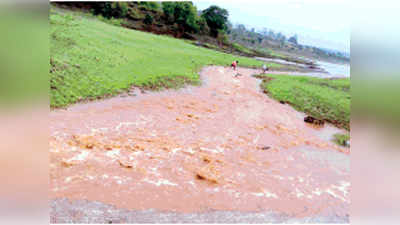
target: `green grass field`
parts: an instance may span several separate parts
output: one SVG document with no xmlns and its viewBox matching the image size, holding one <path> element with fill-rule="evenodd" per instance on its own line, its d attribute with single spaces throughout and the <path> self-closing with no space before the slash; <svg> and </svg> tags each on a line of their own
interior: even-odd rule
<svg viewBox="0 0 400 225">
<path fill-rule="evenodd" d="M 349 130 L 350 128 L 350 106 L 351 102 L 350 83 L 350 78 L 333 80 L 301 76 L 277 75 L 268 74 L 259 76 L 264 80 L 261 86 L 270 96 L 280 101 L 290 102 L 288 103 L 298 110 L 306 113 L 318 119 L 324 120 L 334 124 L 339 127 Z"/>
<path fill-rule="evenodd" d="M 179 39 L 132 30 L 111 24 L 88 14 L 77 12 L 67 11 L 52 7 L 50 13 L 50 97 L 51 107 L 61 107 L 85 99 L 94 99 L 104 96 L 117 94 L 127 89 L 133 85 L 149 89 L 174 88 L 181 87 L 185 84 L 200 84 L 198 72 L 204 65 L 229 65 L 234 60 L 239 60 L 240 66 L 251 67 L 260 67 L 262 62 L 249 58 L 231 55 L 204 48 L 198 47 Z M 278 64 L 270 64 L 269 67 L 278 67 Z"/>
</svg>

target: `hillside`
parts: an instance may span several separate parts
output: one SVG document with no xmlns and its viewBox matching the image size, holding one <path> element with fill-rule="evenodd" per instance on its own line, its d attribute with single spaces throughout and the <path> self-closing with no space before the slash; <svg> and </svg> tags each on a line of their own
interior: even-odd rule
<svg viewBox="0 0 400 225">
<path fill-rule="evenodd" d="M 299 44 L 297 40 L 297 35 L 288 38 L 280 32 L 275 32 L 272 30 L 263 29 L 263 31 L 257 31 L 253 28 L 249 30 L 246 26 L 239 24 L 229 28 L 227 33 L 231 42 L 237 43 L 249 49 L 257 49 L 271 58 L 278 58 L 296 62 L 297 61 L 301 62 L 304 57 L 309 59 L 327 61 L 333 63 L 344 63 L 348 64 L 350 61 L 350 57 L 348 53 L 321 48 L 313 46 Z"/>
<path fill-rule="evenodd" d="M 239 60 L 240 66 L 253 67 L 260 67 L 262 62 L 249 58 L 236 56 L 196 46 L 187 41 L 177 39 L 124 28 L 112 20 L 100 20 L 91 14 L 60 9 L 52 7 L 50 11 L 50 62 L 51 66 L 50 75 L 50 99 L 52 107 L 61 107 L 85 99 L 94 99 L 104 96 L 117 94 L 128 89 L 133 85 L 143 88 L 154 89 L 180 87 L 185 84 L 199 84 L 198 70 L 206 65 L 229 65 L 234 60 Z M 281 66 L 277 64 L 268 64 L 272 68 Z"/>
<path fill-rule="evenodd" d="M 161 34 L 188 40 L 192 40 L 195 45 L 227 53 L 243 56 L 254 57 L 254 56 L 261 57 L 279 58 L 290 61 L 313 65 L 306 60 L 302 60 L 297 57 L 276 53 L 274 49 L 281 50 L 276 48 L 274 39 L 269 38 L 268 43 L 273 42 L 269 45 L 253 45 L 255 35 L 251 33 L 250 34 L 238 32 L 238 29 L 233 28 L 228 21 L 225 31 L 219 31 L 218 36 L 213 36 L 209 26 L 201 17 L 203 11 L 197 11 L 197 17 L 194 30 L 185 26 L 179 24 L 181 18 L 173 13 L 169 15 L 165 12 L 164 5 L 157 2 L 121 2 L 117 3 L 101 2 L 53 2 L 51 5 L 70 10 L 83 12 L 98 15 L 100 19 L 108 18 L 113 20 L 122 26 L 130 29 L 139 30 L 156 34 Z M 194 12 L 196 7 L 188 1 L 187 5 L 177 11 L 181 12 L 186 6 L 190 6 Z M 234 33 L 239 33 L 240 39 L 232 38 Z M 186 17 L 189 12 L 182 12 Z"/>
</svg>

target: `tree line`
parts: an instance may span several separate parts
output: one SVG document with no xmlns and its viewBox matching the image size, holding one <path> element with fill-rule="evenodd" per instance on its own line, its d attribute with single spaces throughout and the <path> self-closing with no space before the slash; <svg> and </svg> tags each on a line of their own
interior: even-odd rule
<svg viewBox="0 0 400 225">
<path fill-rule="evenodd" d="M 226 33 L 229 14 L 227 10 L 214 5 L 202 11 L 198 11 L 192 2 L 161 2 L 163 3 L 155 2 L 98 2 L 90 3 L 86 3 L 92 6 L 92 10 L 93 14 L 102 16 L 108 18 L 130 18 L 132 12 L 134 12 L 133 8 L 138 7 L 142 7 L 155 12 L 162 13 L 167 24 L 172 25 L 177 25 L 181 32 L 186 32 L 195 34 L 198 33 L 207 34 L 213 37 L 217 37 L 222 34 Z M 151 25 L 154 21 L 154 17 L 147 13 L 143 21 L 146 24 Z"/>
<path fill-rule="evenodd" d="M 249 48 L 258 49 L 272 49 L 270 48 L 301 54 L 307 54 L 319 57 L 327 58 L 332 57 L 338 60 L 343 61 L 347 61 L 350 59 L 343 52 L 331 50 L 320 48 L 313 46 L 303 45 L 298 42 L 298 37 L 296 33 L 288 38 L 280 32 L 276 32 L 270 29 L 264 28 L 257 32 L 254 28 L 248 29 L 244 24 L 238 24 L 234 26 L 229 23 L 229 28 L 227 31 L 230 41 L 241 44 Z"/>
<path fill-rule="evenodd" d="M 196 34 L 202 36 L 209 36 L 216 39 L 220 45 L 230 45 L 229 42 L 238 43 L 247 47 L 255 49 L 266 48 L 273 48 L 291 51 L 306 51 L 316 55 L 331 56 L 342 58 L 347 58 L 339 53 L 334 53 L 315 47 L 302 45 L 298 43 L 298 36 L 294 35 L 288 38 L 284 34 L 265 28 L 258 32 L 253 28 L 249 29 L 244 25 L 240 24 L 233 26 L 228 19 L 229 13 L 226 9 L 213 5 L 204 10 L 197 10 L 196 6 L 190 1 L 178 2 L 170 2 L 63 2 L 56 3 L 65 5 L 82 9 L 87 9 L 95 15 L 100 15 L 106 18 L 126 19 L 134 22 L 139 21 L 150 28 L 156 25 L 166 25 L 165 30 L 172 34 L 177 33 L 176 37 L 190 37 L 183 34 Z M 130 28 L 137 29 L 135 26 Z M 152 33 L 154 30 L 149 29 Z"/>
</svg>

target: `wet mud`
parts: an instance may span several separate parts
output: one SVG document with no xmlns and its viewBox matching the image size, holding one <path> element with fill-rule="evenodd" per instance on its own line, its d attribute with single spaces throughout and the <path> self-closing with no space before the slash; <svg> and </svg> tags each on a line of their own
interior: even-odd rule
<svg viewBox="0 0 400 225">
<path fill-rule="evenodd" d="M 339 130 L 327 124 L 322 128 L 311 126 L 303 122 L 304 114 L 297 112 L 288 105 L 281 104 L 259 91 L 259 80 L 251 76 L 259 71 L 239 67 L 239 77 L 229 68 L 210 66 L 201 71 L 203 86 L 157 92 L 140 93 L 71 106 L 67 109 L 52 110 L 50 114 L 50 197 L 52 201 L 51 219 L 57 221 L 57 213 L 65 204 L 61 198 L 73 202 L 79 201 L 100 202 L 122 210 L 152 210 L 171 213 L 204 213 L 212 211 L 252 213 L 273 212 L 291 219 L 301 219 L 317 217 L 348 219 L 350 200 L 350 166 L 349 149 L 339 147 L 330 141 L 331 135 Z"/>
</svg>

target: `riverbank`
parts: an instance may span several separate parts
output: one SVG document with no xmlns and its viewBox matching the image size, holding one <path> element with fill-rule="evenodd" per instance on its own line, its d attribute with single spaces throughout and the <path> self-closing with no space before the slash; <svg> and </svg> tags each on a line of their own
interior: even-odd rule
<svg viewBox="0 0 400 225">
<path fill-rule="evenodd" d="M 89 14 L 64 10 L 52 7 L 50 12 L 50 107 L 62 107 L 76 102 L 113 96 L 126 91 L 135 86 L 145 89 L 158 90 L 166 88 L 178 88 L 188 84 L 197 85 L 200 81 L 198 73 L 204 65 L 229 65 L 235 60 L 239 60 L 239 66 L 261 68 L 262 62 L 251 58 L 235 56 L 204 48 L 195 46 L 182 40 L 160 35 L 156 35 L 134 30 L 111 24 L 114 21 L 103 21 Z M 272 68 L 277 68 L 283 66 L 275 63 L 271 63 L 267 65 Z"/>
<path fill-rule="evenodd" d="M 279 74 L 266 74 L 257 76 L 263 80 L 261 86 L 265 93 L 278 100 L 289 104 L 298 110 L 306 113 L 319 120 L 326 121 L 348 130 L 350 129 L 350 105 L 351 101 L 350 86 L 350 78 L 334 79 L 327 79 L 304 76 L 299 76 Z"/>
</svg>

